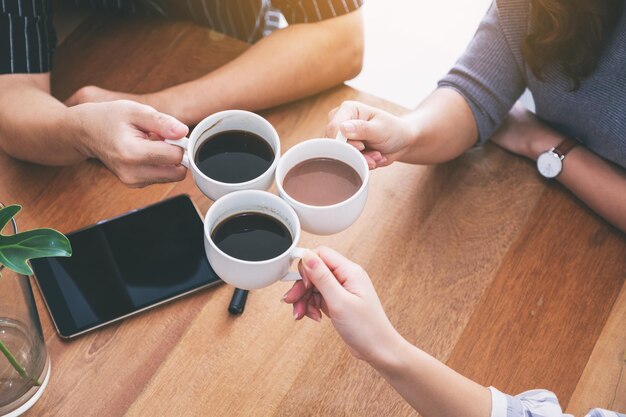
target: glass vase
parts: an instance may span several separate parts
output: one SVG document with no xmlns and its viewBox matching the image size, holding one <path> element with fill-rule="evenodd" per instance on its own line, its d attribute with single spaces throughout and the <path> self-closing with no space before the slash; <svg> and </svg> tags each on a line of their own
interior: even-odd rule
<svg viewBox="0 0 626 417">
<path fill-rule="evenodd" d="M 50 374 L 50 361 L 44 341 L 42 329 L 32 291 L 28 277 L 16 273 L 0 265 L 0 333 L 0 416 L 5 417 L 19 416 L 31 407 L 41 396 L 47 384 Z M 13 233 L 17 233 L 17 225 L 12 221 Z"/>
</svg>

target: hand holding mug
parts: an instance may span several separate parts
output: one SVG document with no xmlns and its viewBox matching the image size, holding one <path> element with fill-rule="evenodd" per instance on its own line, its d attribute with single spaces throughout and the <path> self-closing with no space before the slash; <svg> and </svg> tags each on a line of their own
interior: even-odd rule
<svg viewBox="0 0 626 417">
<path fill-rule="evenodd" d="M 409 120 L 395 116 L 382 110 L 355 101 L 346 101 L 339 107 L 330 111 L 326 134 L 330 137 L 335 137 L 339 131 L 347 138 L 349 143 L 363 153 L 370 169 L 386 166 L 400 159 L 409 150 L 416 135 L 414 126 Z"/>
<path fill-rule="evenodd" d="M 299 320 L 306 316 L 317 321 L 321 319 L 321 312 L 328 316 L 337 331 L 348 346 L 352 354 L 371 363 L 388 356 L 402 339 L 389 321 L 368 275 L 361 267 L 330 248 L 321 247 L 313 251 L 306 251 L 299 265 L 299 270 L 304 280 L 296 282 L 283 298 L 286 303 L 293 304 L 294 318 Z"/>
<path fill-rule="evenodd" d="M 167 143 L 183 149 L 182 165 L 190 169 L 196 184 L 205 195 L 214 201 L 231 192 L 242 190 L 267 190 L 271 185 L 281 152 L 280 140 L 276 131 L 268 121 L 255 113 L 239 110 L 227 110 L 208 116 L 197 125 L 188 138 L 180 137 L 165 139 Z"/>
<path fill-rule="evenodd" d="M 113 102 L 80 104 L 70 108 L 70 117 L 74 118 L 76 125 L 81 126 L 82 132 L 77 142 L 86 156 L 99 159 L 129 187 L 141 187 L 154 183 L 179 181 L 185 178 L 187 169 L 180 165 L 183 155 L 182 150 L 165 143 L 161 138 L 166 137 L 182 138 L 189 132 L 187 126 L 170 116 L 158 112 L 150 107 L 129 101 L 122 100 Z"/>
</svg>

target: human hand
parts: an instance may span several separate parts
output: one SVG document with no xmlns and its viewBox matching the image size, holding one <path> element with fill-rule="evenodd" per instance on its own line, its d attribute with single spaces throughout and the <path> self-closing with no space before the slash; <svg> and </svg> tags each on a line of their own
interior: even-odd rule
<svg viewBox="0 0 626 417">
<path fill-rule="evenodd" d="M 147 101 L 144 95 L 125 93 L 113 91 L 90 85 L 91 86 L 86 86 L 79 89 L 65 101 L 65 104 L 70 107 L 80 104 L 104 102 L 120 100 L 128 100 L 143 104 L 150 105 Z"/>
<path fill-rule="evenodd" d="M 368 275 L 361 267 L 330 248 L 320 247 L 313 252 L 308 250 L 298 267 L 303 279 L 295 283 L 282 299 L 287 303 L 293 304 L 294 318 L 299 320 L 306 316 L 318 322 L 322 319 L 321 311 L 330 318 L 333 325 L 355 357 L 366 360 L 371 363 L 381 360 L 393 350 L 393 346 L 402 339 L 388 319 Z"/>
<path fill-rule="evenodd" d="M 329 123 L 326 130 L 327 137 L 335 137 L 340 130 L 352 145 L 362 152 L 366 159 L 370 168 L 384 167 L 398 160 L 408 151 L 416 136 L 415 128 L 409 120 L 398 117 L 379 109 L 354 101 L 347 101 L 329 113 Z"/>
<path fill-rule="evenodd" d="M 87 103 L 68 108 L 68 114 L 72 125 L 77 127 L 76 145 L 85 156 L 99 159 L 129 187 L 141 187 L 154 183 L 179 181 L 185 178 L 186 168 L 180 165 L 183 157 L 183 150 L 179 147 L 165 143 L 162 138 L 179 139 L 188 134 L 188 127 L 174 118 L 159 112 L 148 106 L 125 100 L 99 103 Z"/>
<path fill-rule="evenodd" d="M 185 123 L 189 123 L 194 124 L 195 120 L 186 120 L 184 112 L 181 111 L 180 101 L 176 94 L 168 94 L 167 90 L 146 94 L 136 94 L 126 93 L 109 90 L 95 86 L 89 85 L 79 89 L 64 102 L 69 107 L 80 104 L 89 103 L 97 103 L 121 100 L 129 100 L 152 107 L 159 111 L 172 116 Z"/>
<path fill-rule="evenodd" d="M 491 141 L 504 149 L 516 154 L 535 160 L 537 159 L 540 154 L 559 144 L 564 138 L 557 132 L 540 122 L 533 113 L 527 110 L 525 106 L 518 102 L 510 112 L 508 117 L 505 122 L 495 134 L 491 137 Z"/>
</svg>

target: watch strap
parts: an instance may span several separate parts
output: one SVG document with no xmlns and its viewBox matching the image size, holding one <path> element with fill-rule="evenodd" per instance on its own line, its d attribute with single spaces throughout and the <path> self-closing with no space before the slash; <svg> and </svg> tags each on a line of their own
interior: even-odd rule
<svg viewBox="0 0 626 417">
<path fill-rule="evenodd" d="M 555 149 L 554 147 L 554 152 L 562 159 L 566 156 L 568 152 L 569 152 L 578 145 L 580 144 L 577 140 L 567 137 L 569 138 L 564 139 Z"/>
</svg>

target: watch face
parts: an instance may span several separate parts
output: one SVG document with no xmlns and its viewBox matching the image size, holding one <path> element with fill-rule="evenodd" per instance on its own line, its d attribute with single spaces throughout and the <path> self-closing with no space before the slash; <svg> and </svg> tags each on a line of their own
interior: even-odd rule
<svg viewBox="0 0 626 417">
<path fill-rule="evenodd" d="M 552 151 L 542 153 L 537 160 L 537 167 L 541 175 L 547 178 L 553 178 L 559 175 L 562 169 L 562 160 L 557 154 Z"/>
</svg>

